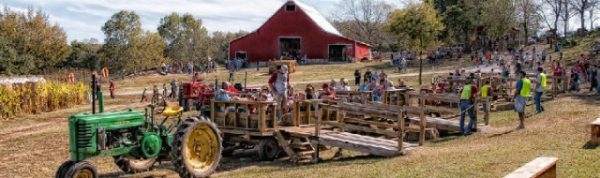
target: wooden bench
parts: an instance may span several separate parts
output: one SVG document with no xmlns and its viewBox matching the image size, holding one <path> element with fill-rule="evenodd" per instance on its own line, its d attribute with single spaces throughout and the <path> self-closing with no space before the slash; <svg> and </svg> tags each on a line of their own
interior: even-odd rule
<svg viewBox="0 0 600 178">
<path fill-rule="evenodd" d="M 505 176 L 504 178 L 556 178 L 556 164 L 558 159 L 554 157 L 539 157 L 519 168 L 513 172 Z"/>
<path fill-rule="evenodd" d="M 600 135 L 600 118 L 598 118 L 593 122 L 591 124 L 591 137 L 590 144 L 594 145 L 598 145 L 600 141 L 599 139 Z"/>
</svg>

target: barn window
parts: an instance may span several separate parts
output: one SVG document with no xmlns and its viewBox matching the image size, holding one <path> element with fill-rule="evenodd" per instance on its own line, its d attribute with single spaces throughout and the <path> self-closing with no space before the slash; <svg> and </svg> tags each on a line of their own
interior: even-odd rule
<svg viewBox="0 0 600 178">
<path fill-rule="evenodd" d="M 286 7 L 286 11 L 295 11 L 296 7 L 295 4 L 287 4 Z"/>
</svg>

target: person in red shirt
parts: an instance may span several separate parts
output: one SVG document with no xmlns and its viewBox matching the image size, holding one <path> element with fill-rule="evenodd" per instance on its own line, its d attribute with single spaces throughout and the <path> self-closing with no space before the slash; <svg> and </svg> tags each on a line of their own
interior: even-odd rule
<svg viewBox="0 0 600 178">
<path fill-rule="evenodd" d="M 322 86 L 323 91 L 319 96 L 320 99 L 334 99 L 336 98 L 335 93 L 327 83 L 324 83 Z"/>
<path fill-rule="evenodd" d="M 277 69 L 272 75 L 268 82 L 269 85 L 273 92 L 274 96 L 274 98 L 279 107 L 278 108 L 280 115 L 283 115 L 283 111 L 286 111 L 287 100 L 288 94 L 289 78 L 288 69 L 287 65 L 280 65 L 282 66 L 277 66 Z"/>
</svg>

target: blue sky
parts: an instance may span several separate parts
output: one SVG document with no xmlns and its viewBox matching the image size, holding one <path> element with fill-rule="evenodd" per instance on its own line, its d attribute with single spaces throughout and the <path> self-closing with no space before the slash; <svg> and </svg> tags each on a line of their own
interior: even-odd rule
<svg viewBox="0 0 600 178">
<path fill-rule="evenodd" d="M 95 38 L 101 41 L 105 38 L 100 28 L 109 19 L 111 15 L 121 10 L 134 10 L 140 15 L 144 30 L 155 31 L 161 18 L 173 12 L 184 13 L 188 12 L 203 20 L 204 25 L 210 32 L 217 31 L 229 31 L 233 32 L 241 30 L 252 31 L 257 28 L 283 4 L 287 0 L 170 0 L 0 0 L 0 4 L 9 7 L 14 10 L 24 10 L 30 7 L 37 9 L 41 9 L 49 15 L 51 21 L 60 24 L 67 33 L 69 40 L 78 40 L 91 38 Z M 341 0 L 301 0 L 305 3 L 314 7 L 318 10 L 326 17 L 330 16 L 334 10 L 336 6 Z M 384 0 L 396 6 L 401 6 L 405 0 Z"/>
</svg>

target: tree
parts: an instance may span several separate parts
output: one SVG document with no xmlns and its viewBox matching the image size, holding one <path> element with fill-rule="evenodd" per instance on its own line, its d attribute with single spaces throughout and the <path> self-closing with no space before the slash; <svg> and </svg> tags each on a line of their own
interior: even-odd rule
<svg viewBox="0 0 600 178">
<path fill-rule="evenodd" d="M 0 62 L 0 73 L 9 74 L 23 74 L 38 73 L 44 70 L 52 68 L 57 64 L 65 60 L 70 51 L 66 39 L 66 35 L 60 26 L 50 23 L 47 15 L 41 10 L 35 11 L 31 8 L 24 12 L 14 11 L 5 6 L 0 12 L 0 34 L 2 46 L 2 53 L 0 54 L 3 58 Z"/>
<path fill-rule="evenodd" d="M 375 45 L 380 45 L 387 42 L 387 36 L 384 25 L 392 9 L 391 5 L 381 0 L 343 0 L 338 3 L 335 11 L 331 15 L 334 21 L 333 24 L 341 33 L 348 37 Z"/>
<path fill-rule="evenodd" d="M 437 43 L 439 32 L 444 29 L 444 25 L 438 17 L 435 10 L 430 3 L 421 3 L 417 4 L 412 4 L 403 9 L 396 10 L 392 13 L 388 23 L 388 30 L 396 35 L 406 37 L 407 43 L 415 50 L 421 51 L 419 57 L 422 53 L 422 50 L 426 50 L 432 47 Z M 422 85 L 422 59 L 420 60 L 419 85 Z"/>
<path fill-rule="evenodd" d="M 589 10 L 592 7 L 600 1 L 598 0 L 570 0 L 569 3 L 570 3 L 573 10 L 579 15 L 580 19 L 580 29 L 584 30 L 585 29 L 585 12 Z"/>
<path fill-rule="evenodd" d="M 163 52 L 165 43 L 156 33 L 144 32 L 141 27 L 140 17 L 134 11 L 120 11 L 112 16 L 105 24 L 102 28 L 106 36 L 105 43 L 100 50 L 101 56 L 101 65 L 117 71 L 126 74 L 131 72 L 135 74 L 139 68 L 145 70 L 158 67 L 162 63 L 167 61 L 163 56 Z"/>
<path fill-rule="evenodd" d="M 537 4 L 537 2 L 533 0 L 515 0 L 516 7 L 517 11 L 519 24 L 522 26 L 522 30 L 524 34 L 523 39 L 524 37 L 524 43 L 527 43 L 529 36 L 533 30 L 534 34 L 538 30 L 540 26 L 540 22 L 541 18 L 538 12 L 539 8 L 539 4 Z"/>
<path fill-rule="evenodd" d="M 238 33 L 228 32 L 227 33 L 223 32 L 217 31 L 212 33 L 212 37 L 210 41 L 210 47 L 209 54 L 211 57 L 212 55 L 214 60 L 221 62 L 225 62 L 229 57 L 229 43 L 234 40 L 248 34 L 248 32 L 242 31 L 236 32 Z"/>
<path fill-rule="evenodd" d="M 71 42 L 70 46 L 71 50 L 71 53 L 67 60 L 60 64 L 59 66 L 64 67 L 82 68 L 86 68 L 92 70 L 97 70 L 99 65 L 98 56 L 98 52 L 102 46 L 96 39 L 92 38 L 92 39 L 80 41 L 75 40 Z"/>
<path fill-rule="evenodd" d="M 117 70 L 121 72 L 137 72 L 135 66 L 140 61 L 136 57 L 136 46 L 140 40 L 142 32 L 140 17 L 135 12 L 123 10 L 113 15 L 105 24 L 102 28 L 102 30 L 106 36 L 104 44 L 100 51 L 101 55 L 101 65 L 109 68 L 112 70 Z"/>
<path fill-rule="evenodd" d="M 567 36 L 565 35 L 567 34 L 570 21 L 570 19 L 574 14 L 572 10 L 572 8 L 570 8 L 570 4 L 572 4 L 568 2 L 571 0 L 563 0 L 564 2 L 562 3 L 564 7 L 563 8 L 563 12 L 561 18 L 561 19 L 563 22 L 563 35 Z"/>
<path fill-rule="evenodd" d="M 552 26 L 550 27 L 552 31 L 553 30 L 557 31 L 558 29 L 558 23 L 561 16 L 564 11 L 564 7 L 563 3 L 566 3 L 565 0 L 543 0 L 543 3 L 549 7 L 550 7 L 550 11 L 553 18 L 552 20 L 553 20 Z M 543 11 L 540 12 L 544 13 Z"/>
<path fill-rule="evenodd" d="M 484 26 L 489 37 L 493 39 L 497 39 L 507 34 L 511 27 L 517 24 L 516 19 L 516 8 L 511 1 L 505 0 L 491 0 L 489 1 L 482 1 L 482 7 L 480 16 L 482 22 L 480 23 Z"/>
<path fill-rule="evenodd" d="M 207 30 L 202 25 L 202 21 L 193 17 L 191 14 L 187 13 L 182 16 L 177 13 L 174 13 L 162 18 L 159 26 L 157 30 L 162 38 L 166 41 L 167 46 L 165 50 L 165 55 L 181 66 L 185 63 L 190 62 L 202 64 L 206 64 L 208 60 L 209 44 L 210 41 Z"/>
<path fill-rule="evenodd" d="M 168 61 L 164 56 L 164 51 L 166 43 L 157 32 L 145 32 L 141 37 L 139 42 L 136 47 L 138 54 L 136 54 L 137 58 L 141 59 L 135 67 L 140 68 L 146 70 L 156 67 Z"/>
</svg>

